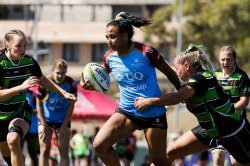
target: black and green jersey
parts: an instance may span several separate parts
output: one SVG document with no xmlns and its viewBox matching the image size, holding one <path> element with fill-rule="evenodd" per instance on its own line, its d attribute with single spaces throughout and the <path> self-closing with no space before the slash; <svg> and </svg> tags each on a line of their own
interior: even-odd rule
<svg viewBox="0 0 250 166">
<path fill-rule="evenodd" d="M 0 57 L 0 77 L 1 79 L 0 84 L 0 88 L 2 89 L 6 89 L 14 87 L 22 84 L 25 80 L 31 76 L 35 76 L 39 78 L 42 76 L 42 72 L 40 68 L 38 63 L 31 57 L 30 56 L 26 56 L 17 63 L 19 64 L 13 64 L 13 62 L 9 60 L 7 56 L 3 53 Z M 26 94 L 27 93 L 23 92 L 5 101 L 0 101 L 0 120 L 8 120 L 14 117 L 21 111 L 23 111 L 23 108 L 26 101 Z"/>
<path fill-rule="evenodd" d="M 246 73 L 240 69 L 239 69 L 237 65 L 235 65 L 234 69 L 231 75 L 227 77 L 225 77 L 223 72 L 216 72 L 215 75 L 216 76 L 219 83 L 223 88 L 224 90 L 229 96 L 233 104 L 239 101 L 241 96 L 249 96 L 250 92 L 249 81 L 249 79 Z M 242 111 L 241 109 L 241 113 L 243 117 L 246 117 L 246 112 L 244 108 Z"/>
<path fill-rule="evenodd" d="M 236 111 L 227 94 L 223 90 L 221 86 L 219 86 L 218 82 L 214 74 L 207 70 L 203 70 L 198 72 L 191 77 L 186 84 L 194 88 L 195 94 L 191 97 L 195 104 L 195 107 L 191 111 L 197 118 L 200 125 L 205 131 L 207 135 L 211 137 L 215 137 L 224 136 L 230 134 L 236 130 L 242 123 L 240 113 Z"/>
</svg>

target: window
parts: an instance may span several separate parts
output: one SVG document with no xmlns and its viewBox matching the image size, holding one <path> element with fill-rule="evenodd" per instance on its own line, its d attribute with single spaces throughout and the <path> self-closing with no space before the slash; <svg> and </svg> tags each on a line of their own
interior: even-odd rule
<svg viewBox="0 0 250 166">
<path fill-rule="evenodd" d="M 34 16 L 33 6 L 27 5 L 0 5 L 0 19 L 5 20 L 3 19 L 14 20 L 33 20 Z"/>
<path fill-rule="evenodd" d="M 50 64 L 50 63 L 52 60 L 51 49 L 51 45 L 50 43 L 46 43 L 42 41 L 39 41 L 37 44 L 37 49 L 36 53 L 38 54 L 34 55 L 33 44 L 31 40 L 32 39 L 28 37 L 27 40 L 28 38 L 28 48 L 26 52 L 26 54 L 34 57 L 38 61 L 40 65 L 45 65 Z"/>
<path fill-rule="evenodd" d="M 67 43 L 69 44 L 64 44 L 63 49 L 63 59 L 65 59 L 67 61 L 75 62 L 79 61 L 80 52 L 80 48 L 79 44 L 71 44 Z"/>
<path fill-rule="evenodd" d="M 93 54 L 92 57 L 92 61 L 98 62 L 102 62 L 103 61 L 103 57 L 104 55 L 108 50 L 109 49 L 107 44 L 103 44 L 104 43 L 100 44 L 93 44 L 93 52 L 92 50 Z"/>
</svg>

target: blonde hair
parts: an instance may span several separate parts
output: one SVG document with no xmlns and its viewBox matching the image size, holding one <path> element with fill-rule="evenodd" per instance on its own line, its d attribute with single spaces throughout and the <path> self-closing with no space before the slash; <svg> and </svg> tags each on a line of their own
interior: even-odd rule
<svg viewBox="0 0 250 166">
<path fill-rule="evenodd" d="M 53 66 L 53 70 L 58 67 L 63 69 L 67 70 L 67 62 L 65 60 L 61 59 L 57 59 L 54 63 Z"/>
<path fill-rule="evenodd" d="M 13 36 L 16 35 L 18 35 L 24 38 L 25 38 L 26 42 L 27 42 L 26 36 L 21 30 L 15 29 L 16 30 L 11 30 L 5 34 L 3 43 L 2 44 L 0 47 L 0 53 L 3 53 L 6 49 L 6 44 L 12 41 L 13 40 Z"/>
<path fill-rule="evenodd" d="M 206 54 L 202 50 L 198 49 L 197 50 L 188 52 L 186 51 L 182 52 L 180 55 L 175 58 L 175 62 L 177 62 L 181 64 L 183 64 L 187 61 L 190 62 L 193 67 L 197 69 L 199 68 L 203 68 L 208 70 L 212 72 L 214 72 L 214 67 L 209 59 L 208 59 Z"/>
<path fill-rule="evenodd" d="M 237 56 L 237 55 L 235 50 L 233 46 L 223 46 L 220 51 L 220 53 L 223 52 L 227 52 L 228 55 L 232 55 L 235 61 Z"/>
</svg>

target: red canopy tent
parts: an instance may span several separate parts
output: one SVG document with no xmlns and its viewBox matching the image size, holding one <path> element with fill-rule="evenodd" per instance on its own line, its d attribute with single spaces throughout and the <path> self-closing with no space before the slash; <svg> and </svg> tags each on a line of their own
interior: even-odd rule
<svg viewBox="0 0 250 166">
<path fill-rule="evenodd" d="M 112 115 L 114 111 L 118 106 L 117 102 L 116 102 L 110 98 L 106 95 L 102 93 L 95 91 L 84 90 L 79 84 L 77 87 L 77 101 L 75 104 L 74 110 L 73 111 L 72 120 L 106 120 Z"/>
</svg>

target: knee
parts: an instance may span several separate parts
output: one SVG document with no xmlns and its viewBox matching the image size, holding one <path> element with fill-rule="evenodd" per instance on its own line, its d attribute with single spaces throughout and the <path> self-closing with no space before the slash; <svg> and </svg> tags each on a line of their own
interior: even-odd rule
<svg viewBox="0 0 250 166">
<path fill-rule="evenodd" d="M 93 142 L 93 148 L 97 154 L 101 154 L 106 152 L 110 147 L 107 147 L 107 143 L 106 145 L 103 141 L 98 140 L 100 139 L 95 139 Z"/>
<path fill-rule="evenodd" d="M 68 155 L 68 153 L 69 145 L 65 144 L 60 145 L 62 146 L 58 146 L 58 148 L 61 158 L 62 156 L 67 157 Z"/>
<path fill-rule="evenodd" d="M 173 148 L 167 148 L 167 150 L 166 157 L 169 162 L 171 163 L 175 162 L 173 161 L 175 160 L 179 157 L 175 157 L 175 148 L 171 147 Z"/>
<path fill-rule="evenodd" d="M 43 155 L 49 155 L 51 147 L 49 146 L 51 145 L 41 144 L 40 145 L 40 153 Z"/>
<path fill-rule="evenodd" d="M 237 162 L 234 158 L 234 157 L 230 155 L 230 160 L 231 166 L 237 166 Z"/>
<path fill-rule="evenodd" d="M 224 165 L 224 159 L 222 159 L 218 157 L 214 157 L 213 160 L 214 165 L 217 166 Z"/>
<path fill-rule="evenodd" d="M 20 147 L 20 138 L 18 134 L 14 132 L 10 132 L 9 134 L 8 132 L 7 138 L 7 142 L 9 147 L 11 151 L 16 148 L 19 147 Z"/>
<path fill-rule="evenodd" d="M 152 164 L 156 166 L 161 165 L 164 163 L 165 163 L 166 159 L 163 157 L 156 157 L 152 156 L 150 157 L 151 159 Z"/>
<path fill-rule="evenodd" d="M 100 144 L 97 140 L 96 142 L 96 138 L 93 142 L 93 149 L 94 149 L 96 153 L 101 153 L 103 150 L 103 146 L 102 148 L 101 142 Z"/>
<path fill-rule="evenodd" d="M 224 165 L 225 157 L 225 152 L 220 150 L 215 150 L 212 152 L 213 160 L 214 165 Z"/>
</svg>

